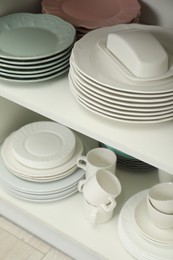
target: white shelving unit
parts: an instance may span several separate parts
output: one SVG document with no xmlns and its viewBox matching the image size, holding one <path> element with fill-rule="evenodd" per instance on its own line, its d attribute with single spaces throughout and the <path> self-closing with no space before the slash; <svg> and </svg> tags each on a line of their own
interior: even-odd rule
<svg viewBox="0 0 173 260">
<path fill-rule="evenodd" d="M 144 124 L 122 123 L 104 118 L 86 110 L 79 104 L 77 102 L 72 95 L 69 89 L 67 75 L 48 81 L 38 83 L 22 84 L 12 82 L 0 81 L 0 95 L 20 105 L 28 108 L 51 119 L 63 124 L 77 131 L 95 139 L 106 143 L 122 151 L 161 169 L 173 174 L 173 121 L 165 122 L 157 124 Z"/>
<path fill-rule="evenodd" d="M 25 84 L 3 81 L 0 82 L 0 95 L 5 98 L 58 122 L 63 124 L 83 134 L 105 143 L 148 163 L 173 174 L 173 122 L 168 122 L 157 124 L 127 124 L 103 118 L 92 113 L 81 107 L 76 101 L 69 90 L 67 74 L 62 77 L 45 82 Z M 95 227 L 91 226 L 83 216 L 82 207 L 82 197 L 79 193 L 64 200 L 52 203 L 39 204 L 27 202 L 16 199 L 9 195 L 0 188 L 0 213 L 65 252 L 74 258 L 80 260 L 92 260 L 101 259 L 116 260 L 123 259 L 130 260 L 134 259 L 124 248 L 119 239 L 117 231 L 118 213 L 125 201 L 132 195 L 141 190 L 149 187 L 158 181 L 157 176 L 157 171 L 142 174 L 119 171 L 117 173 L 122 184 L 123 192 L 120 197 L 118 203 L 113 219 L 109 222 Z"/>
</svg>

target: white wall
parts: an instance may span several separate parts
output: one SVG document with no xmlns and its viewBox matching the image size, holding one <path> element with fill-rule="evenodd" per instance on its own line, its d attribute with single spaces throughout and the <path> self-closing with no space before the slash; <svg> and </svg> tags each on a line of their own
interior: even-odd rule
<svg viewBox="0 0 173 260">
<path fill-rule="evenodd" d="M 40 13 L 41 11 L 41 0 L 0 0 L 0 16 L 3 16 L 11 13 L 22 12 Z"/>
</svg>

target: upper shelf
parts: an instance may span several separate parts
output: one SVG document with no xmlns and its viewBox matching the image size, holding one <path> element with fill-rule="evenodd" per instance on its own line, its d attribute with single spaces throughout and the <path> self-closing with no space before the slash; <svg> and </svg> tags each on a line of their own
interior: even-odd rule
<svg viewBox="0 0 173 260">
<path fill-rule="evenodd" d="M 0 81 L 0 95 L 14 102 L 30 109 L 49 118 L 65 125 L 73 129 L 97 140 L 103 142 L 150 164 L 173 174 L 173 121 L 154 124 L 145 124 L 123 123 L 102 117 L 84 109 L 74 98 L 71 93 L 69 88 L 67 74 L 58 78 L 49 81 L 33 83 L 17 83 L 4 81 Z"/>
</svg>

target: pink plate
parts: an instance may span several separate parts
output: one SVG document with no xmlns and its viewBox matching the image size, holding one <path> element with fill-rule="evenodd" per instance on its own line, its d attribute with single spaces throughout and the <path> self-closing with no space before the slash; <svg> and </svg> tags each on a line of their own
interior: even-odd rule
<svg viewBox="0 0 173 260">
<path fill-rule="evenodd" d="M 42 0 L 42 9 L 44 13 L 52 14 L 58 16 L 72 24 L 77 27 L 83 27 L 91 29 L 125 23 L 130 23 L 135 20 L 139 16 L 141 7 L 138 0 L 94 0 L 96 1 L 90 0 L 75 0 L 71 1 L 67 0 Z"/>
</svg>

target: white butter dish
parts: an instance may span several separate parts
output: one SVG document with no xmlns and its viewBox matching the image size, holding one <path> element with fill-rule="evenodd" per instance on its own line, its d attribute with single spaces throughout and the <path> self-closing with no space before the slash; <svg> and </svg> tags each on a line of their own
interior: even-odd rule
<svg viewBox="0 0 173 260">
<path fill-rule="evenodd" d="M 137 77 L 141 77 L 146 78 L 158 76 L 167 72 L 168 70 L 168 55 L 166 51 L 159 41 L 149 32 L 145 30 L 135 29 L 131 29 L 129 30 L 119 31 L 115 33 L 108 34 L 106 46 L 109 51 L 125 66 Z"/>
</svg>

